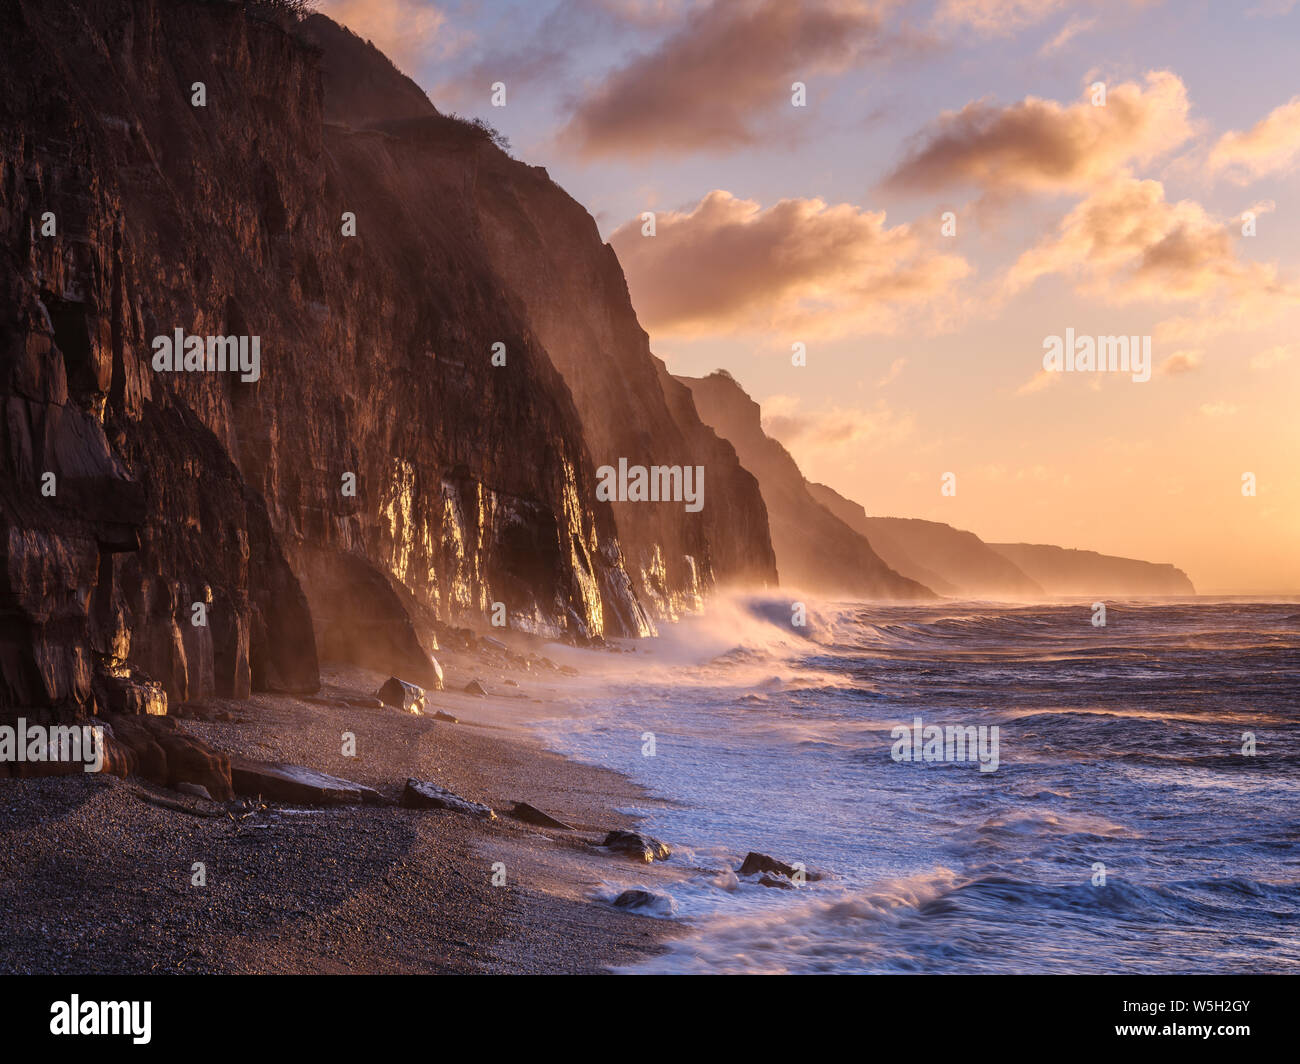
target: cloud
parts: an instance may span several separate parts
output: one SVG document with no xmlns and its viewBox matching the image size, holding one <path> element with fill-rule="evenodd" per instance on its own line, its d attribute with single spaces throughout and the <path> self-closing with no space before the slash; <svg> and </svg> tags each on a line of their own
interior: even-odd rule
<svg viewBox="0 0 1300 1064">
<path fill-rule="evenodd" d="M 1298 0 L 1265 0 L 1246 10 L 1246 14 L 1251 17 L 1278 17 L 1289 13 L 1295 5 Z"/>
<path fill-rule="evenodd" d="M 467 39 L 463 35 L 453 34 L 448 30 L 446 15 L 437 5 L 423 0 L 320 0 L 318 7 L 320 12 L 370 41 L 406 72 L 416 71 L 429 57 L 446 58 L 464 45 Z"/>
<path fill-rule="evenodd" d="M 893 331 L 908 307 L 929 303 L 932 315 L 941 312 L 934 303 L 970 271 L 961 256 L 938 253 L 925 246 L 909 225 L 887 227 L 884 215 L 849 204 L 828 205 L 820 199 L 785 199 L 765 209 L 756 202 L 738 199 L 725 190 L 714 190 L 688 211 L 658 213 L 655 236 L 643 236 L 641 220 L 629 221 L 613 233 L 610 240 L 622 264 L 640 321 L 651 331 L 703 334 L 733 331 L 798 330 L 802 337 Z"/>
<path fill-rule="evenodd" d="M 1176 352 L 1162 361 L 1159 368 L 1160 373 L 1168 375 L 1180 375 L 1197 370 L 1201 367 L 1203 352 L 1198 349 L 1190 349 Z"/>
<path fill-rule="evenodd" d="M 1287 103 L 1276 108 L 1247 132 L 1232 131 L 1225 134 L 1216 143 L 1209 156 L 1209 166 L 1212 172 L 1225 175 L 1241 184 L 1270 175 L 1291 172 L 1300 162 L 1300 96 L 1295 96 Z"/>
<path fill-rule="evenodd" d="M 997 194 L 1021 191 L 1083 191 L 1123 170 L 1130 163 L 1146 163 L 1171 151 L 1192 135 L 1187 94 L 1182 80 L 1168 71 L 1148 72 L 1144 87 L 1130 81 L 1108 88 L 1105 106 L 1093 106 L 1090 93 L 1070 107 L 1032 96 L 1005 108 L 978 100 L 955 112 L 946 112 L 922 134 L 919 144 L 885 181 L 887 187 L 897 190 L 931 191 L 967 182 Z"/>
<path fill-rule="evenodd" d="M 1065 0 L 942 0 L 935 12 L 934 23 L 945 28 L 970 29 L 989 36 L 1008 35 L 1040 21 L 1065 6 Z"/>
<path fill-rule="evenodd" d="M 1053 385 L 1063 374 L 1051 372 L 1045 369 L 1040 369 L 1027 381 L 1018 387 L 1015 394 L 1019 396 L 1032 394 Z"/>
<path fill-rule="evenodd" d="M 1066 44 L 1077 36 L 1094 28 L 1097 23 L 1097 18 L 1084 18 L 1077 16 L 1072 16 L 1058 33 L 1041 47 L 1038 54 L 1044 57 L 1052 55 L 1064 48 Z"/>
<path fill-rule="evenodd" d="M 867 409 L 826 405 L 815 411 L 803 411 L 801 401 L 797 397 L 778 395 L 767 398 L 761 404 L 763 430 L 788 448 L 796 446 L 806 455 L 811 452 L 846 448 L 861 451 L 899 443 L 912 433 L 914 426 L 912 415 L 895 413 L 883 399 Z"/>
<path fill-rule="evenodd" d="M 686 153 L 699 150 L 728 150 L 754 143 L 762 137 L 762 120 L 783 106 L 791 111 L 791 83 L 846 70 L 869 54 L 884 54 L 888 44 L 881 34 L 882 4 L 856 0 L 810 0 L 798 4 L 783 0 L 722 0 L 690 14 L 680 28 L 657 47 L 609 75 L 580 100 L 558 139 L 581 156 L 643 156 L 660 152 Z"/>
<path fill-rule="evenodd" d="M 1240 307 L 1278 296 L 1295 300 L 1296 289 L 1279 281 L 1275 265 L 1240 260 L 1230 229 L 1194 201 L 1167 202 L 1162 182 L 1122 176 L 1106 182 L 1065 216 L 1056 234 L 1023 254 L 1007 274 L 1007 291 L 1018 292 L 1046 274 L 1060 274 L 1075 278 L 1081 291 L 1119 304 L 1141 300 L 1176 301 L 1221 296 L 1232 298 Z"/>
<path fill-rule="evenodd" d="M 885 387 L 894 381 L 901 373 L 906 363 L 907 359 L 899 357 L 893 360 L 888 370 L 877 382 L 877 387 L 881 388 Z"/>
<path fill-rule="evenodd" d="M 1220 400 L 1212 403 L 1202 404 L 1199 409 L 1204 416 L 1217 419 L 1235 415 L 1238 411 L 1238 407 L 1234 404 Z"/>
<path fill-rule="evenodd" d="M 636 26 L 656 28 L 668 25 L 679 19 L 684 11 L 692 7 L 699 7 L 705 0 L 594 0 L 594 6 L 613 14 L 621 20 Z"/>
<path fill-rule="evenodd" d="M 1249 365 L 1252 370 L 1263 371 L 1275 368 L 1287 362 L 1293 357 L 1298 345 L 1289 344 L 1287 345 L 1277 345 L 1256 354 L 1249 361 Z"/>
</svg>

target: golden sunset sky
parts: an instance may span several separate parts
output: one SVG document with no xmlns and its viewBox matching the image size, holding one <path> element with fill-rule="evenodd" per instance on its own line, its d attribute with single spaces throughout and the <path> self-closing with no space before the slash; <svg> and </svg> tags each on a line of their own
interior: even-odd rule
<svg viewBox="0 0 1300 1064">
<path fill-rule="evenodd" d="M 653 349 L 677 373 L 698 375 L 725 367 L 764 408 L 766 429 L 788 447 L 805 471 L 878 514 L 943 520 L 993 541 L 1047 542 L 1180 565 L 1203 593 L 1300 592 L 1300 5 L 1293 0 L 940 0 L 923 3 L 853 0 L 577 0 L 512 3 L 406 0 L 325 0 L 320 9 L 383 48 L 443 111 L 484 118 L 510 138 L 515 156 L 541 166 L 591 212 L 618 253 Z M 1127 374 L 1042 373 L 1043 339 L 1072 329 L 1078 335 L 1150 335 L 1152 379 L 1136 384 Z M 957 496 L 940 495 L 943 473 L 957 474 Z M 506 83 L 506 107 L 491 106 L 492 83 Z M 792 344 L 806 344 L 807 366 L 791 365 Z M 806 107 L 792 105 L 793 83 L 806 84 Z M 655 236 L 641 235 L 644 211 L 655 212 Z M 1255 474 L 1257 496 L 1242 495 L 1244 473 Z M 955 235 L 943 234 L 944 211 L 955 215 Z"/>
</svg>

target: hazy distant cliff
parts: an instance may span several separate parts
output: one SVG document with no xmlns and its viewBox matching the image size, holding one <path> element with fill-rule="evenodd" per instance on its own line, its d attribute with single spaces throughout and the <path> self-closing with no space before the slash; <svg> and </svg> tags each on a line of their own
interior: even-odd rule
<svg viewBox="0 0 1300 1064">
<path fill-rule="evenodd" d="M 728 374 L 716 373 L 704 378 L 677 378 L 690 389 L 702 418 L 734 445 L 743 465 L 757 476 L 766 503 L 781 583 L 831 595 L 849 597 L 914 599 L 933 597 L 929 589 L 889 568 L 866 539 L 814 498 L 810 486 L 785 448 L 762 431 L 760 408 Z"/>
<path fill-rule="evenodd" d="M 954 528 L 944 523 L 908 518 L 869 517 L 862 506 L 840 495 L 825 485 L 811 483 L 810 490 L 814 497 L 853 528 L 867 537 L 878 554 L 892 567 L 902 574 L 924 583 L 940 594 L 958 597 L 1005 597 L 1016 598 L 1041 596 L 1044 590 L 1007 558 L 991 548 L 971 532 Z"/>
<path fill-rule="evenodd" d="M 1048 595 L 1081 596 L 1101 595 L 1172 596 L 1195 595 L 1195 588 L 1186 573 L 1172 565 L 1104 555 L 1091 551 L 1022 543 L 1018 544 L 988 544 L 991 548 L 1004 556 L 1038 583 Z"/>
</svg>

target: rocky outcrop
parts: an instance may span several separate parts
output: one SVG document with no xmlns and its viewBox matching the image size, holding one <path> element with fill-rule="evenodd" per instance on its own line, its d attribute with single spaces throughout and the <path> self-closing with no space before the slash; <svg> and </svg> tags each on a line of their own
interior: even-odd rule
<svg viewBox="0 0 1300 1064">
<path fill-rule="evenodd" d="M 792 456 L 783 446 L 762 431 L 760 408 L 727 373 L 719 372 L 703 378 L 678 378 L 690 391 L 702 419 L 733 445 L 744 466 L 756 475 L 766 506 L 781 584 L 822 594 L 873 599 L 921 599 L 934 597 L 927 587 L 894 571 L 876 552 L 869 541 L 816 500 Z"/>
<path fill-rule="evenodd" d="M 1048 545 L 999 543 L 988 545 L 1017 566 L 1039 584 L 1048 596 L 1195 596 L 1195 588 L 1186 573 L 1171 564 L 1155 563 Z"/>
<path fill-rule="evenodd" d="M 397 96 L 328 42 L 312 44 L 237 5 L 155 0 L 13 0 L 0 10 L 6 60 L 0 79 L 0 659 L 0 704 L 94 709 L 93 674 L 131 664 L 158 682 L 172 704 L 212 694 L 243 697 L 253 690 L 315 691 L 319 654 L 395 669 L 425 683 L 434 626 L 503 602 L 516 626 L 578 640 L 649 631 L 649 620 L 625 568 L 613 512 L 595 500 L 592 458 L 575 405 L 513 280 L 501 276 L 474 185 L 483 158 L 496 152 L 481 130 L 424 110 L 412 85 Z M 254 381 L 228 371 L 165 372 L 153 368 L 154 338 L 184 335 L 258 338 L 261 365 Z M 702 543 L 665 534 L 665 570 L 710 558 Z M 348 125 L 325 101 L 351 99 Z M 489 361 L 496 341 L 510 353 L 504 368 Z"/>
<path fill-rule="evenodd" d="M 966 598 L 1034 598 L 1043 595 L 1043 589 L 1027 576 L 1010 560 L 987 545 L 973 533 L 939 522 L 908 518 L 870 517 L 862 506 L 844 497 L 825 485 L 812 483 L 808 486 L 814 498 L 853 529 L 868 538 L 872 546 L 885 562 L 901 574 L 923 583 L 940 594 Z"/>
</svg>

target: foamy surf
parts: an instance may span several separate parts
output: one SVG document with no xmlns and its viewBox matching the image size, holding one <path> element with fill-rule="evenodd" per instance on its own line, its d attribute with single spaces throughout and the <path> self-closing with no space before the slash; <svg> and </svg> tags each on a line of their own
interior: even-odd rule
<svg viewBox="0 0 1300 1064">
<path fill-rule="evenodd" d="M 790 631 L 790 601 L 762 596 L 725 600 L 712 614 L 676 625 L 636 654 L 582 656 L 588 677 L 581 714 L 542 724 L 549 746 L 567 754 L 626 773 L 664 800 L 631 809 L 677 850 L 673 861 L 689 872 L 672 890 L 675 912 L 694 932 L 633 971 L 868 972 L 1232 971 L 1287 970 L 1300 964 L 1300 894 L 1293 867 L 1296 824 L 1268 811 L 1300 808 L 1300 728 L 1294 691 L 1300 688 L 1300 638 L 1289 621 L 1294 603 L 1115 604 L 1109 631 L 1090 626 L 1088 604 L 895 606 L 809 603 L 809 631 Z M 935 724 L 998 726 L 1003 758 L 991 773 L 970 762 L 899 762 L 891 756 L 892 735 L 921 717 Z M 735 873 L 751 849 L 823 873 L 823 880 L 779 890 Z M 1267 744 L 1265 757 L 1242 755 L 1241 734 L 1253 728 Z"/>
</svg>

